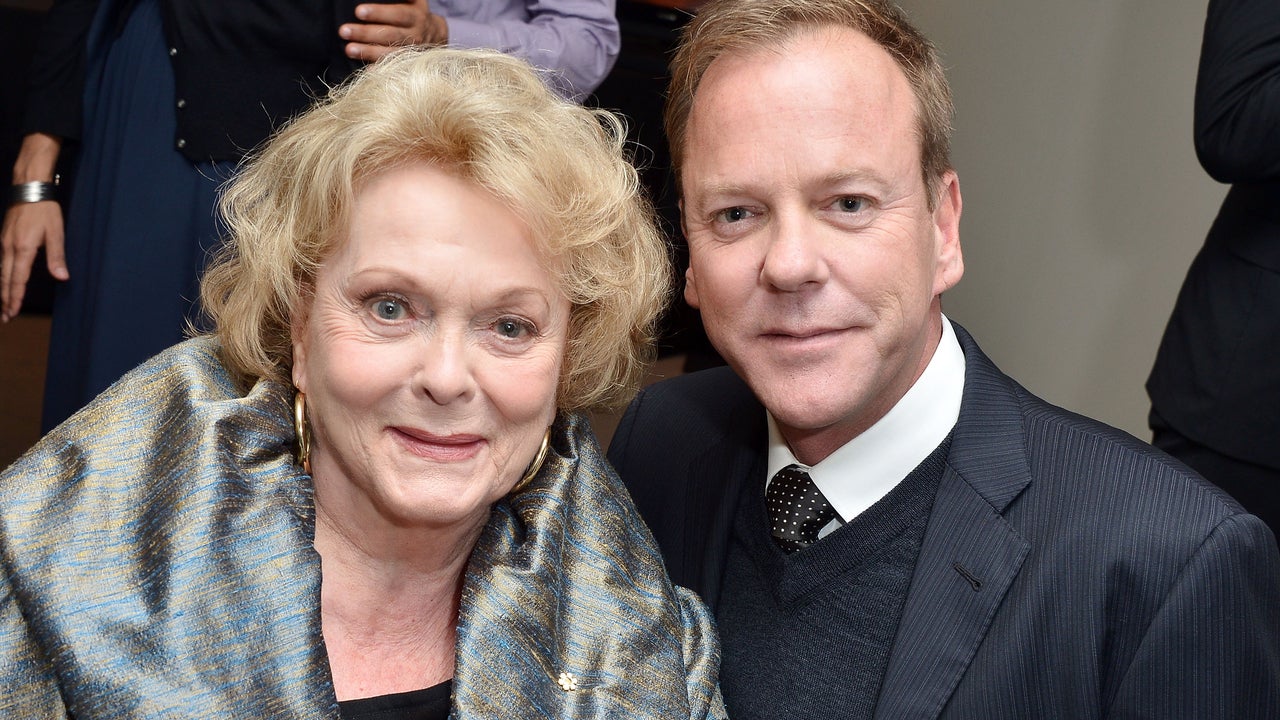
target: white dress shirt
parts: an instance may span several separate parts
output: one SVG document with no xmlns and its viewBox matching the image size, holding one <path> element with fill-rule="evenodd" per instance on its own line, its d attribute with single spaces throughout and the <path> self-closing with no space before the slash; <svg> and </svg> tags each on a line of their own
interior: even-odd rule
<svg viewBox="0 0 1280 720">
<path fill-rule="evenodd" d="M 887 494 L 939 446 L 957 422 L 964 385 L 965 363 L 964 355 L 949 321 L 943 316 L 941 340 L 923 373 L 901 399 L 879 421 L 812 467 L 797 460 L 783 439 L 771 414 L 768 418 L 769 445 L 767 463 L 767 483 L 781 469 L 792 463 L 804 468 L 836 511 L 837 517 L 820 530 L 819 537 L 823 537 L 856 517 Z"/>
</svg>

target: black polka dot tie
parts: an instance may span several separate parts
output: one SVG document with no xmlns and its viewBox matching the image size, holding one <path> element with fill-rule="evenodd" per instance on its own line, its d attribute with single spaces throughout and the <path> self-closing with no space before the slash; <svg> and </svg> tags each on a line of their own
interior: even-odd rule
<svg viewBox="0 0 1280 720">
<path fill-rule="evenodd" d="M 806 472 L 793 463 L 777 472 L 766 490 L 766 507 L 770 520 L 772 537 L 786 553 L 790 553 L 808 546 L 817 540 L 819 531 L 836 516 L 836 512 Z"/>
</svg>

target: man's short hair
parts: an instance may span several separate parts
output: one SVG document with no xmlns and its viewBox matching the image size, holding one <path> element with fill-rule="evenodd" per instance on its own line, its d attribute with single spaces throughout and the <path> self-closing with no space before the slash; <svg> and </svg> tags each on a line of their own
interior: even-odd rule
<svg viewBox="0 0 1280 720">
<path fill-rule="evenodd" d="M 914 27 L 899 6 L 887 0 L 714 0 L 703 7 L 684 30 L 672 64 L 672 76 L 665 113 L 665 126 L 678 183 L 684 157 L 687 126 L 696 92 L 708 67 L 721 55 L 776 49 L 804 31 L 833 26 L 857 30 L 881 46 L 891 55 L 912 86 L 917 106 L 917 130 L 920 138 L 922 171 L 926 187 L 932 189 L 936 180 L 951 168 L 950 140 L 954 110 L 949 86 L 935 47 Z"/>
</svg>

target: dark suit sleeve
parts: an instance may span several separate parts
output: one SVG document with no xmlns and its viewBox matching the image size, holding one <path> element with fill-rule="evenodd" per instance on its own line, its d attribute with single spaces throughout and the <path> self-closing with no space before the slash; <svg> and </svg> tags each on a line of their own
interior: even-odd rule
<svg viewBox="0 0 1280 720">
<path fill-rule="evenodd" d="M 1195 95 L 1195 148 L 1201 164 L 1212 177 L 1224 183 L 1257 182 L 1280 179 L 1280 84 L 1280 3 L 1275 0 L 1211 0 L 1206 21 Z"/>
<path fill-rule="evenodd" d="M 700 555 L 689 546 L 686 533 L 687 513 L 687 476 L 676 457 L 684 458 L 683 451 L 673 433 L 680 433 L 684 427 L 679 411 L 672 406 L 670 394 L 659 389 L 642 391 L 631 403 L 620 422 L 611 440 L 607 456 L 628 489 L 638 510 L 657 541 L 673 583 L 696 590 L 706 598 L 706 589 L 699 586 L 697 571 L 702 565 Z"/>
<path fill-rule="evenodd" d="M 628 454 L 629 446 L 636 421 L 636 416 L 639 412 L 646 392 L 642 390 L 632 401 L 628 406 L 613 434 L 607 452 L 607 458 L 626 482 L 627 476 L 622 474 L 622 468 L 627 466 L 630 458 Z"/>
<path fill-rule="evenodd" d="M 85 73 L 85 61 L 87 36 L 98 5 L 97 0 L 59 0 L 53 4 L 44 21 L 39 49 L 32 60 L 28 77 L 27 100 L 23 122 L 23 134 L 42 132 L 68 139 L 80 137 Z"/>
<path fill-rule="evenodd" d="M 654 444 L 664 442 L 657 436 L 670 425 L 662 420 L 661 401 L 649 402 L 651 396 L 648 391 L 641 391 L 628 407 L 615 431 L 608 449 L 607 456 L 628 489 L 642 517 L 653 533 L 664 553 L 669 569 L 679 572 L 678 562 L 672 554 L 683 542 L 681 527 L 682 516 L 678 511 L 679 505 L 671 502 L 674 484 L 667 482 L 671 477 L 671 469 L 663 465 L 666 456 L 653 453 Z"/>
<path fill-rule="evenodd" d="M 1214 529 L 1188 561 L 1152 621 L 1105 717 L 1110 718 L 1156 718 L 1169 719 L 1232 718 L 1238 720 L 1280 718 L 1280 554 L 1274 536 L 1257 517 L 1242 514 L 1228 517 Z"/>
</svg>

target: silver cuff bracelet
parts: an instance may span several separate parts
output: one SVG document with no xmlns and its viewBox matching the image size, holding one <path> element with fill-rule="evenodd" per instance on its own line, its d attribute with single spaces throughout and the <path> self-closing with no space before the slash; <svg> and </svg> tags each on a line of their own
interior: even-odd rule
<svg viewBox="0 0 1280 720">
<path fill-rule="evenodd" d="M 54 182 L 45 182 L 39 181 L 16 184 L 11 187 L 9 205 L 13 205 L 25 203 L 32 203 L 57 199 L 57 178 Z"/>
</svg>

